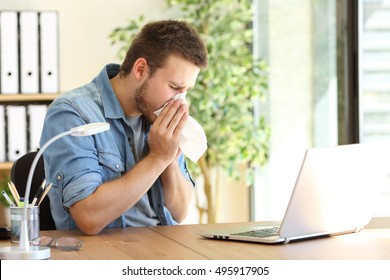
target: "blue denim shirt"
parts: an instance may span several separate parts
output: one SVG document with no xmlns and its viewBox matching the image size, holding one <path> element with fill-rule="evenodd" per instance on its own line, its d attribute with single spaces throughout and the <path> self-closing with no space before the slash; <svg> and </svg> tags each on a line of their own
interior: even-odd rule
<svg viewBox="0 0 390 280">
<path fill-rule="evenodd" d="M 91 195 L 104 182 L 115 179 L 123 175 L 136 164 L 136 157 L 133 153 L 132 144 L 132 131 L 129 123 L 111 86 L 109 79 L 113 77 L 119 73 L 119 65 L 110 64 L 105 67 L 91 83 L 63 94 L 55 99 L 48 109 L 40 142 L 41 146 L 54 136 L 75 127 L 93 122 L 109 122 L 110 130 L 93 136 L 79 137 L 65 136 L 52 144 L 44 151 L 45 173 L 47 181 L 54 184 L 49 194 L 52 213 L 57 229 L 74 229 L 78 227 L 70 215 L 69 206 Z M 107 226 L 108 228 L 159 224 L 164 225 L 172 225 L 176 224 L 169 211 L 164 205 L 164 198 L 160 179 L 157 179 L 144 198 L 148 203 L 138 204 L 131 208 Z M 184 157 L 182 154 L 178 159 L 183 175 L 193 182 L 186 166 Z M 149 213 L 150 217 L 143 220 L 139 224 L 135 223 L 132 215 L 139 213 Z M 150 126 L 145 120 L 145 153 L 148 153 L 147 136 Z M 134 209 L 138 207 L 150 209 Z M 111 208 L 107 206 L 107 212 Z"/>
</svg>

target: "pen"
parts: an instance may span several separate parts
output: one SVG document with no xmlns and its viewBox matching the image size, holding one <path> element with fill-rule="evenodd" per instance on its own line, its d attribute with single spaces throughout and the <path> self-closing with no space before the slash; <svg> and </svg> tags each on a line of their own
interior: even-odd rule
<svg viewBox="0 0 390 280">
<path fill-rule="evenodd" d="M 25 204 L 24 197 L 21 197 L 17 205 L 17 206 L 22 208 L 23 206 L 24 208 L 24 202 Z"/>
<path fill-rule="evenodd" d="M 11 207 L 15 207 L 15 205 L 10 198 L 7 193 L 6 193 L 3 189 L 2 194 L 5 198 Z"/>
<path fill-rule="evenodd" d="M 44 191 L 39 201 L 37 206 L 39 206 L 47 194 L 51 188 L 52 187 L 52 183 L 51 183 L 46 187 L 45 187 Z"/>
<path fill-rule="evenodd" d="M 18 205 L 20 197 L 18 194 L 18 193 L 13 183 L 8 182 L 8 186 L 11 193 L 13 197 L 15 202 L 16 202 L 16 205 Z"/>
<path fill-rule="evenodd" d="M 20 200 L 20 196 L 17 189 L 15 185 L 11 180 L 10 183 L 14 190 L 16 195 L 17 199 Z"/>
<path fill-rule="evenodd" d="M 44 180 L 40 187 L 38 189 L 35 195 L 31 204 L 32 206 L 36 206 L 35 205 L 40 199 L 43 193 L 45 187 L 46 181 L 47 180 Z"/>
</svg>

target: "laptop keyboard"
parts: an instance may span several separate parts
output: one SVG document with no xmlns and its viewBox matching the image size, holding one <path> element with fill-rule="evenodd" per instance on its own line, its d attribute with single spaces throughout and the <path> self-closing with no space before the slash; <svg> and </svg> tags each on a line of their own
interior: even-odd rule
<svg viewBox="0 0 390 280">
<path fill-rule="evenodd" d="M 264 228 L 258 230 L 236 233 L 230 235 L 242 236 L 255 237 L 259 237 L 263 238 L 264 237 L 268 237 L 275 236 L 279 234 L 279 227 L 277 226 L 274 227 Z"/>
</svg>

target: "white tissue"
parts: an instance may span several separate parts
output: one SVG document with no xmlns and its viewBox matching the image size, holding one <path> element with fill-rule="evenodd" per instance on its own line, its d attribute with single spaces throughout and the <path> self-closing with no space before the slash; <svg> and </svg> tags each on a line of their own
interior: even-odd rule
<svg viewBox="0 0 390 280">
<path fill-rule="evenodd" d="M 197 162 L 199 159 L 207 149 L 207 138 L 205 133 L 201 125 L 193 118 L 190 115 L 183 129 L 180 141 L 180 148 L 184 155 L 194 162 Z M 178 94 L 173 97 L 174 100 L 181 99 L 185 101 L 186 92 Z M 158 116 L 166 105 L 154 112 Z"/>
</svg>

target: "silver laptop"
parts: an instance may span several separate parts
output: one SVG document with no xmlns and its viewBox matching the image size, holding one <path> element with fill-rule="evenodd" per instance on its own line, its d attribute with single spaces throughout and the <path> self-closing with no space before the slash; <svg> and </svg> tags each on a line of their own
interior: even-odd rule
<svg viewBox="0 0 390 280">
<path fill-rule="evenodd" d="M 390 145 L 355 144 L 332 147 L 311 148 L 306 151 L 298 176 L 282 222 L 260 223 L 255 226 L 239 228 L 231 228 L 213 232 L 206 232 L 200 233 L 201 236 L 221 240 L 231 240 L 267 243 L 283 243 L 317 237 L 322 237 L 346 233 L 359 232 L 371 219 L 372 210 L 379 187 L 383 183 L 390 168 Z"/>
</svg>

